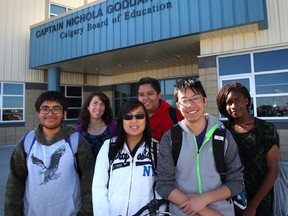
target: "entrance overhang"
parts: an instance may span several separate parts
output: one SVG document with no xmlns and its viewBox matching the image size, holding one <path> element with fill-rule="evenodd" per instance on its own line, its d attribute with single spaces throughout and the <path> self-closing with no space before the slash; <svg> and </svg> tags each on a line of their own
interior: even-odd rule
<svg viewBox="0 0 288 216">
<path fill-rule="evenodd" d="M 30 52 L 30 68 L 35 69 L 61 68 L 62 71 L 110 76 L 125 73 L 155 69 L 187 64 L 197 64 L 197 57 L 200 53 L 200 40 L 210 38 L 259 30 L 267 28 L 266 4 L 264 0 L 247 1 L 243 0 L 233 1 L 222 0 L 214 1 L 197 1 L 169 0 L 165 1 L 147 0 L 122 0 L 117 1 L 104 1 L 100 3 L 85 6 L 31 27 Z"/>
</svg>

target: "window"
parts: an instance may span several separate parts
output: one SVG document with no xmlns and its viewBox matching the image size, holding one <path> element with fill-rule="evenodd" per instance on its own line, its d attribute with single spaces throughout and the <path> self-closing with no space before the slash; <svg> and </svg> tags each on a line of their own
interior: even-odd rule
<svg viewBox="0 0 288 216">
<path fill-rule="evenodd" d="M 0 121 L 3 122 L 23 122 L 24 120 L 24 105 L 25 107 L 24 98 L 24 84 L 16 83 L 0 83 L 1 87 L 0 97 L 1 117 Z"/>
<path fill-rule="evenodd" d="M 287 55 L 288 57 L 288 49 L 283 49 L 285 50 L 268 51 L 268 52 L 255 53 L 254 56 L 255 72 L 268 71 L 279 70 L 283 70 L 281 69 L 287 70 L 288 66 Z"/>
<path fill-rule="evenodd" d="M 126 84 L 116 85 L 112 88 L 114 88 L 114 104 L 113 102 L 114 108 L 114 117 L 117 117 L 122 105 L 127 101 L 134 99 L 138 99 L 138 94 L 137 83 L 133 83 L 129 84 Z M 176 82 L 183 78 L 178 79 L 160 80 L 161 94 L 163 100 L 164 100 L 171 105 L 175 107 L 174 94 L 174 86 Z"/>
<path fill-rule="evenodd" d="M 78 119 L 79 114 L 82 106 L 82 87 L 68 86 L 61 86 L 61 91 L 65 96 L 68 100 L 69 104 L 68 105 L 68 111 L 66 119 L 69 120 L 74 120 Z"/>
<path fill-rule="evenodd" d="M 174 86 L 176 83 L 177 82 L 183 78 L 179 78 L 177 79 L 172 79 L 164 80 L 160 80 L 161 92 L 161 98 L 171 105 L 171 106 L 176 107 L 176 104 L 174 98 Z"/>
<path fill-rule="evenodd" d="M 71 8 L 57 5 L 55 4 L 50 4 L 49 17 L 49 18 L 54 17 L 58 15 L 66 12 L 70 10 L 71 10 Z"/>
<path fill-rule="evenodd" d="M 232 56 L 224 58 L 220 58 L 218 59 L 219 63 L 219 68 L 221 68 L 221 70 L 219 70 L 219 74 L 223 76 L 224 75 L 240 74 L 247 73 L 251 73 L 251 68 L 250 55 L 248 54 L 244 55 L 236 56 Z"/>
<path fill-rule="evenodd" d="M 288 63 L 287 59 L 288 53 L 288 49 L 281 50 L 277 50 L 253 53 L 229 57 L 218 57 L 219 87 L 220 88 L 225 84 L 229 82 L 238 81 L 247 87 L 250 92 L 252 99 L 252 104 L 250 108 L 250 112 L 259 117 L 263 117 L 269 119 L 288 119 Z M 241 73 L 242 69 L 241 70 L 233 68 L 229 73 L 229 69 L 233 64 L 228 62 L 233 60 L 238 59 L 239 61 L 240 68 L 244 68 L 242 66 L 250 64 L 251 71 L 246 70 L 246 73 Z M 235 75 L 234 71 L 239 71 Z M 246 66 L 245 68 L 250 68 Z"/>
<path fill-rule="evenodd" d="M 122 105 L 127 101 L 132 99 L 136 99 L 138 98 L 137 91 L 137 83 L 133 83 L 129 84 L 123 84 L 114 86 L 114 111 L 115 115 L 113 116 L 117 117 Z"/>
</svg>

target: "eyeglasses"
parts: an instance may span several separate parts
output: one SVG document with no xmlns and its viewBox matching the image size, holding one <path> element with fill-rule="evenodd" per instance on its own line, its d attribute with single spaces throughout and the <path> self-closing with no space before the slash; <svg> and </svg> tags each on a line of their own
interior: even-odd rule
<svg viewBox="0 0 288 216">
<path fill-rule="evenodd" d="M 145 114 L 140 114 L 142 113 L 138 114 L 134 114 L 136 115 L 128 114 L 124 115 L 123 118 L 125 120 L 131 120 L 135 117 L 137 120 L 144 119 L 145 118 Z"/>
<path fill-rule="evenodd" d="M 60 114 L 62 112 L 63 108 L 59 106 L 55 106 L 50 109 L 48 106 L 44 106 L 40 108 L 40 113 L 43 114 L 48 114 L 50 111 L 54 114 Z"/>
<path fill-rule="evenodd" d="M 203 97 L 194 97 L 196 98 L 185 99 L 187 98 L 179 100 L 178 102 L 180 105 L 187 106 L 190 104 L 195 104 L 200 103 L 203 99 Z"/>
</svg>

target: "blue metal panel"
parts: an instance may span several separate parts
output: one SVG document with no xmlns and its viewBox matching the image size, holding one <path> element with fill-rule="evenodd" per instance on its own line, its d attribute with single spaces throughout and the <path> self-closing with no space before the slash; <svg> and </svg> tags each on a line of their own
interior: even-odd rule
<svg viewBox="0 0 288 216">
<path fill-rule="evenodd" d="M 210 9 L 210 4 L 209 0 L 202 0 L 200 1 L 199 2 L 199 6 L 200 24 L 201 28 L 200 31 L 202 32 L 209 31 L 211 29 L 211 25 L 210 21 L 211 19 L 210 15 L 211 7 Z"/>
<path fill-rule="evenodd" d="M 108 25 L 107 30 L 107 49 L 110 50 L 120 48 L 120 37 L 119 39 L 120 31 L 121 29 L 119 24 L 117 23 L 119 25 Z M 103 36 L 104 38 L 104 35 Z"/>
<path fill-rule="evenodd" d="M 190 6 L 188 3 L 189 7 L 189 11 L 191 11 L 190 14 L 189 19 L 190 17 L 191 22 L 189 22 L 190 30 L 190 32 L 195 32 L 195 33 L 199 32 L 200 34 L 200 17 L 199 4 L 199 0 L 192 0 Z M 182 29 L 186 28 L 180 24 L 181 25 L 181 29 Z M 182 23 L 185 20 L 181 20 Z M 182 7 L 185 8 L 184 4 Z"/>
<path fill-rule="evenodd" d="M 153 16 L 149 16 L 145 19 L 144 20 L 144 41 L 142 42 L 146 43 L 152 41 L 152 30 L 151 26 L 153 22 L 152 17 Z M 151 1 L 149 4 L 148 2 L 149 7 L 152 7 L 153 5 Z"/>
<path fill-rule="evenodd" d="M 223 0 L 221 4 L 223 9 L 222 12 L 223 16 L 222 14 L 223 23 L 222 26 L 225 27 L 233 26 L 233 24 L 235 21 L 235 13 L 237 9 L 238 8 L 234 8 L 234 0 Z"/>
<path fill-rule="evenodd" d="M 161 23 L 160 27 L 161 29 L 161 34 L 160 39 L 162 39 L 169 38 L 170 36 L 170 31 L 171 29 L 169 23 L 170 23 L 170 19 L 172 19 L 171 15 L 169 15 L 169 10 L 168 10 L 164 13 L 160 13 Z"/>
<path fill-rule="evenodd" d="M 152 19 L 153 21 L 151 26 L 152 28 L 153 33 L 153 37 L 152 40 L 155 41 L 159 38 L 161 37 L 161 31 L 160 27 L 161 25 L 161 21 L 160 17 L 161 19 L 160 13 L 152 13 Z"/>
<path fill-rule="evenodd" d="M 247 2 L 248 1 L 250 0 L 242 1 L 236 1 L 238 0 L 234 1 L 235 7 L 236 8 L 235 13 L 235 22 L 238 23 L 246 23 L 244 22 L 248 21 L 247 12 L 248 7 Z"/>
<path fill-rule="evenodd" d="M 254 23 L 264 23 L 267 27 L 266 6 L 266 0 L 174 0 L 108 0 L 108 1 L 95 5 L 83 9 L 38 26 L 31 28 L 30 41 L 30 68 L 59 62 L 71 59 L 100 53 L 122 48 L 128 47 L 184 36 L 231 27 Z"/>
<path fill-rule="evenodd" d="M 137 32 L 137 36 L 137 38 L 136 35 L 136 34 L 132 33 L 133 36 L 135 36 L 134 39 L 135 37 L 135 44 L 142 44 L 144 40 L 144 27 L 143 20 L 140 16 L 140 19 L 135 18 L 135 32 Z M 143 4 L 142 6 L 141 4 L 136 6 L 136 10 L 142 10 L 143 8 Z"/>
<path fill-rule="evenodd" d="M 211 2 L 210 0 L 211 8 L 212 8 L 211 15 L 211 26 L 215 29 L 220 29 L 222 27 L 223 23 L 221 18 L 223 18 L 218 14 L 222 14 L 221 0 L 212 0 Z"/>
<path fill-rule="evenodd" d="M 132 46 L 136 44 L 136 34 L 137 34 L 139 38 L 140 34 L 139 36 L 135 31 L 136 23 L 136 19 L 138 18 L 129 18 L 128 23 L 128 29 L 127 33 L 128 41 L 127 46 Z M 132 12 L 132 14 L 134 10 L 135 11 L 134 9 Z M 126 15 L 125 16 L 126 18 Z"/>
<path fill-rule="evenodd" d="M 118 25 L 120 29 L 119 28 L 120 34 L 120 47 L 124 47 L 124 44 L 128 44 L 128 40 L 127 36 L 128 32 L 128 22 L 120 22 L 116 23 L 117 27 Z M 118 20 L 118 15 L 117 18 Z"/>
<path fill-rule="evenodd" d="M 180 19 L 179 15 L 171 17 L 171 13 L 169 11 L 169 16 L 168 18 L 170 22 L 169 28 L 170 32 L 170 37 L 176 37 L 178 36 L 178 32 L 180 32 L 180 27 L 179 22 L 180 24 L 179 17 Z M 175 2 L 174 9 L 177 12 L 175 13 L 179 13 L 179 10 L 181 10 L 179 7 L 179 3 L 177 2 Z M 185 29 L 189 29 L 188 23 L 186 21 L 187 28 Z M 187 0 L 182 0 L 185 1 Z M 186 20 L 188 20 L 187 18 Z"/>
</svg>

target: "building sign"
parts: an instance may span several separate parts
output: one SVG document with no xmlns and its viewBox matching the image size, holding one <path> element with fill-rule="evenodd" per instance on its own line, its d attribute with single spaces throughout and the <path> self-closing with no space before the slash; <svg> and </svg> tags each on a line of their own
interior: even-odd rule
<svg viewBox="0 0 288 216">
<path fill-rule="evenodd" d="M 267 23 L 266 14 L 266 5 L 265 0 L 255 0 L 251 1 L 243 0 L 219 0 L 215 1 L 197 0 L 108 0 L 79 10 L 71 11 L 65 16 L 54 19 L 43 24 L 36 25 L 31 28 L 30 37 L 30 68 L 35 68 L 39 66 L 51 64 L 67 60 L 96 54 L 123 48 L 155 42 L 172 38 L 181 37 L 205 32 L 254 23 Z"/>
<path fill-rule="evenodd" d="M 71 15 L 73 16 L 67 19 L 54 22 L 47 26 L 43 26 L 43 28 L 36 31 L 35 34 L 36 38 L 42 37 L 48 34 L 58 34 L 61 39 L 70 38 L 81 35 L 86 31 L 91 31 L 121 22 L 122 20 L 127 21 L 131 19 L 138 17 L 144 16 L 162 11 L 172 9 L 172 2 L 168 1 L 163 3 L 154 3 L 153 0 L 122 0 L 124 1 L 117 2 L 99 7 L 91 7 L 91 10 L 88 11 L 81 14 L 76 13 Z M 72 29 L 74 28 L 72 27 L 80 25 L 80 27 Z"/>
</svg>

